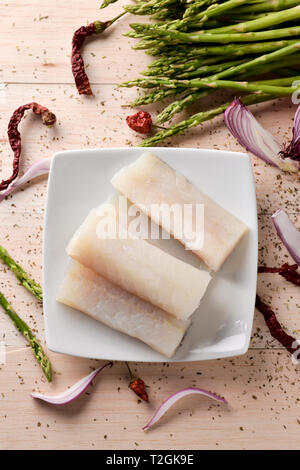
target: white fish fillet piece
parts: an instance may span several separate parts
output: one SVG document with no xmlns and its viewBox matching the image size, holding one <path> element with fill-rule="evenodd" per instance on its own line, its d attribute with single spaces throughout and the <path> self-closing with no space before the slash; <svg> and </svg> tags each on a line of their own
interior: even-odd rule
<svg viewBox="0 0 300 470">
<path fill-rule="evenodd" d="M 185 321 L 177 319 L 173 316 L 166 313 L 160 309 L 113 284 L 103 277 L 72 259 L 59 292 L 58 301 L 83 312 L 112 328 L 142 341 L 169 358 L 174 354 L 182 339 L 190 323 L 189 319 Z"/>
<path fill-rule="evenodd" d="M 122 168 L 111 180 L 113 186 L 147 214 L 153 218 L 156 223 L 161 224 L 164 229 L 168 231 L 187 248 L 189 242 L 183 237 L 177 236 L 174 224 L 166 225 L 162 219 L 151 212 L 151 204 L 178 204 L 182 206 L 186 204 L 192 204 L 194 208 L 196 204 L 204 204 L 204 242 L 202 248 L 192 251 L 201 258 L 210 269 L 217 271 L 232 251 L 247 230 L 246 225 L 202 192 L 185 178 L 182 174 L 178 173 L 152 153 L 146 152 L 132 164 Z M 193 215 L 184 227 L 188 230 L 194 230 L 195 224 Z"/>
<path fill-rule="evenodd" d="M 97 234 L 97 228 L 101 218 L 101 206 L 97 209 L 93 209 L 71 240 L 67 248 L 67 253 L 74 259 L 131 293 L 136 295 L 180 319 L 187 319 L 198 307 L 211 278 L 208 272 L 196 268 L 170 255 L 164 251 L 142 239 L 120 238 L 114 239 L 102 237 Z"/>
</svg>

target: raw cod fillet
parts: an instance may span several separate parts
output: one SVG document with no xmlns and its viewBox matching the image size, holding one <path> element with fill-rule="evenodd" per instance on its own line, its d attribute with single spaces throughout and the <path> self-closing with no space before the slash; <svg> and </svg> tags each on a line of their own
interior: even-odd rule
<svg viewBox="0 0 300 470">
<path fill-rule="evenodd" d="M 170 357 L 174 354 L 182 339 L 191 321 L 181 321 L 137 297 L 120 288 L 98 274 L 72 259 L 59 292 L 58 301 L 83 312 L 112 328 L 133 337 L 137 338 L 164 355 Z"/>
<path fill-rule="evenodd" d="M 113 239 L 101 237 L 97 233 L 97 228 L 101 218 L 99 209 L 93 209 L 71 240 L 67 248 L 67 252 L 72 258 L 106 278 L 113 283 L 133 294 L 147 301 L 180 319 L 186 320 L 198 307 L 211 278 L 208 272 L 196 268 L 170 255 L 164 251 L 142 239 L 121 238 Z"/>
<path fill-rule="evenodd" d="M 113 186 L 141 209 L 158 224 L 168 231 L 186 247 L 188 247 L 188 241 L 184 237 L 177 236 L 176 229 L 172 223 L 172 219 L 169 226 L 156 214 L 151 213 L 151 204 L 179 204 L 182 208 L 183 204 L 204 204 L 204 242 L 201 248 L 192 251 L 203 260 L 208 267 L 215 271 L 219 269 L 247 230 L 246 225 L 219 205 L 193 185 L 181 174 L 177 172 L 157 157 L 148 151 L 132 164 L 121 169 L 111 180 Z M 193 215 L 187 222 L 186 230 L 195 230 L 195 222 Z"/>
</svg>

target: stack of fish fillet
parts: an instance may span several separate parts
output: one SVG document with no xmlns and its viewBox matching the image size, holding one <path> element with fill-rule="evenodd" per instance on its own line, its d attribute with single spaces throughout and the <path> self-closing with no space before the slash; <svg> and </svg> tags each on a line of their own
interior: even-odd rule
<svg viewBox="0 0 300 470">
<path fill-rule="evenodd" d="M 133 204 L 143 211 L 145 216 L 154 218 L 153 222 L 161 225 L 162 229 L 181 242 L 183 250 L 188 248 L 188 241 L 180 232 L 171 219 L 167 225 L 162 218 L 156 218 L 151 211 L 151 204 L 193 204 L 204 204 L 204 241 L 202 247 L 194 250 L 194 254 L 205 264 L 207 269 L 200 269 L 174 256 L 150 241 L 143 238 L 124 236 L 117 212 L 118 205 L 114 202 L 116 213 L 106 217 L 106 221 L 116 225 L 116 238 L 103 237 L 98 229 L 103 213 L 104 205 L 92 210 L 72 238 L 67 248 L 67 253 L 72 259 L 59 293 L 58 300 L 91 316 L 112 328 L 142 341 L 167 357 L 173 356 L 190 324 L 192 315 L 199 306 L 211 279 L 210 271 L 217 271 L 222 265 L 247 230 L 244 224 L 193 185 L 182 175 L 178 173 L 153 154 L 147 152 L 132 164 L 121 169 L 112 179 L 112 185 Z M 195 227 L 194 213 L 189 220 L 185 221 L 191 229 Z M 110 222 L 109 217 L 115 217 Z"/>
</svg>

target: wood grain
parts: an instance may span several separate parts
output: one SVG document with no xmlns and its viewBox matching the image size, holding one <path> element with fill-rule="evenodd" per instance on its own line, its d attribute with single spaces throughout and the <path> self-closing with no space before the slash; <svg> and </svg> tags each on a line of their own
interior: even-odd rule
<svg viewBox="0 0 300 470">
<path fill-rule="evenodd" d="M 260 314 L 256 313 L 250 350 L 242 357 L 223 360 L 185 364 L 135 364 L 136 369 L 149 386 L 151 404 L 138 403 L 134 394 L 128 390 L 128 377 L 123 364 L 119 363 L 103 374 L 80 400 L 64 408 L 53 408 L 30 399 L 29 392 L 34 389 L 53 392 L 62 390 L 90 371 L 100 362 L 50 353 L 55 371 L 54 384 L 47 384 L 24 341 L 4 314 L 0 311 L 0 338 L 7 346 L 7 363 L 0 367 L 0 449 L 36 448 L 169 449 L 254 449 L 299 448 L 299 373 L 290 356 L 271 338 Z M 62 0 L 44 3 L 35 0 L 24 3 L 8 0 L 1 6 L 0 25 L 1 80 L 0 99 L 0 178 L 5 177 L 10 173 L 12 154 L 7 141 L 7 124 L 13 110 L 21 104 L 35 100 L 49 107 L 58 116 L 58 123 L 53 129 L 45 129 L 34 115 L 29 114 L 21 125 L 23 150 L 22 170 L 34 161 L 65 149 L 107 147 L 129 147 L 141 141 L 126 125 L 124 118 L 130 111 L 122 106 L 134 99 L 137 93 L 135 89 L 117 89 L 117 83 L 137 76 L 150 60 L 143 52 L 131 50 L 132 41 L 121 35 L 128 30 L 129 15 L 100 40 L 90 41 L 84 53 L 95 96 L 91 98 L 78 97 L 70 73 L 70 42 L 73 30 L 89 21 L 113 17 L 125 2 L 121 0 L 105 10 L 98 11 L 99 1 Z M 0 204 L 0 241 L 35 279 L 42 282 L 41 273 L 44 204 L 48 180 L 41 178 Z M 278 265 L 291 259 L 275 234 L 270 215 L 280 207 L 286 209 L 300 229 L 299 202 L 299 179 L 286 175 L 253 157 L 259 219 L 259 264 Z M 299 291 L 277 275 L 264 274 L 258 276 L 258 293 L 273 306 L 286 330 L 298 337 L 300 332 Z M 159 426 L 147 433 L 140 431 L 157 405 L 170 393 L 182 387 L 196 385 L 224 394 L 231 405 L 227 407 L 213 404 L 204 398 L 185 399 L 175 407 Z M 44 337 L 42 307 L 16 281 L 12 273 L 0 264 L 0 288 L 43 341 Z M 166 143 L 173 146 L 241 150 L 225 128 L 220 117 Z M 282 143 L 290 138 L 295 108 L 287 98 L 254 107 L 255 114 Z M 148 108 L 154 113 L 160 110 L 160 104 Z"/>
</svg>

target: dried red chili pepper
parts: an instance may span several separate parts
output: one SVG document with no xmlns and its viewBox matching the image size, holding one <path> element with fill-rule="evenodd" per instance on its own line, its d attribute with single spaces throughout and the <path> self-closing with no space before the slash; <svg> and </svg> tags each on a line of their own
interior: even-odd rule
<svg viewBox="0 0 300 470">
<path fill-rule="evenodd" d="M 258 267 L 258 273 L 281 273 L 287 271 L 295 271 L 298 269 L 298 265 L 296 264 L 290 265 L 286 263 L 279 268 L 273 267 L 266 267 L 262 266 Z"/>
<path fill-rule="evenodd" d="M 297 345 L 297 348 L 292 346 L 296 339 L 285 332 L 280 324 L 277 319 L 275 314 L 271 308 L 261 300 L 257 294 L 256 299 L 256 307 L 259 312 L 263 315 L 272 337 L 282 344 L 288 351 L 292 354 L 300 348 L 300 345 Z"/>
<path fill-rule="evenodd" d="M 279 268 L 271 267 L 258 267 L 258 273 L 277 273 L 293 284 L 300 287 L 300 275 L 297 271 L 298 267 L 298 264 L 290 265 L 286 263 Z"/>
<path fill-rule="evenodd" d="M 105 22 L 97 21 L 89 24 L 89 25 L 80 27 L 73 35 L 72 42 L 72 46 L 71 61 L 72 71 L 76 86 L 79 94 L 93 95 L 90 85 L 88 77 L 85 71 L 83 58 L 82 58 L 80 50 L 86 38 L 95 35 L 99 35 L 101 34 L 118 19 L 126 13 L 125 11 L 113 19 Z"/>
<path fill-rule="evenodd" d="M 150 113 L 144 111 L 140 111 L 135 114 L 130 116 L 126 116 L 126 121 L 129 127 L 135 131 L 140 133 L 142 134 L 146 134 L 150 132 L 152 124 L 152 119 Z"/>
<path fill-rule="evenodd" d="M 128 363 L 126 362 L 127 367 L 130 374 L 130 379 L 129 388 L 138 396 L 143 400 L 147 402 L 149 401 L 148 395 L 145 389 L 145 384 L 143 380 L 133 375 Z"/>
<path fill-rule="evenodd" d="M 285 271 L 278 273 L 287 280 L 295 285 L 300 287 L 300 276 L 298 272 L 289 270 L 290 271 Z"/>
<path fill-rule="evenodd" d="M 7 180 L 3 180 L 0 184 L 0 190 L 3 190 L 7 188 L 11 182 L 15 180 L 18 175 L 19 169 L 19 164 L 21 152 L 21 136 L 18 130 L 18 126 L 26 110 L 31 109 L 36 115 L 40 115 L 42 119 L 43 124 L 50 127 L 56 122 L 56 118 L 54 114 L 47 108 L 37 103 L 33 102 L 19 107 L 13 114 L 9 122 L 8 129 L 8 134 L 9 142 L 14 153 L 13 165 L 13 171 L 11 176 Z"/>
</svg>

